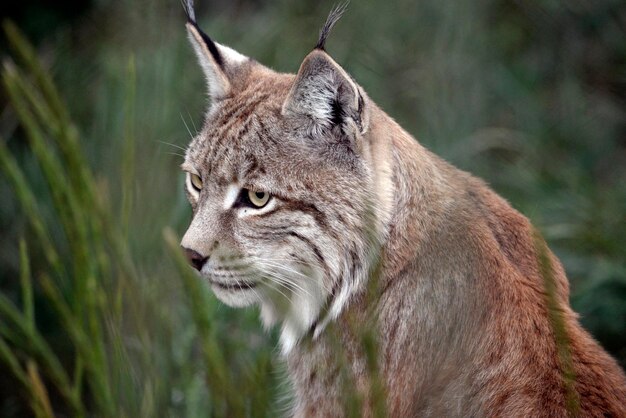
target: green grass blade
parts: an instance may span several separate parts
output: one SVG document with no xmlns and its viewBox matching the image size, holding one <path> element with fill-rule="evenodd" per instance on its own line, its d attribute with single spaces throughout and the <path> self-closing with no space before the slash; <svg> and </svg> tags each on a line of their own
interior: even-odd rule
<svg viewBox="0 0 626 418">
<path fill-rule="evenodd" d="M 17 357 L 11 349 L 4 338 L 0 336 L 0 358 L 9 368 L 13 375 L 19 382 L 23 384 L 25 388 L 30 389 L 30 385 L 26 373 L 22 368 Z"/>
<path fill-rule="evenodd" d="M 124 146 L 122 158 L 122 191 L 121 216 L 121 230 L 126 238 L 128 235 L 133 197 L 133 187 L 135 176 L 135 169 L 134 165 L 135 159 L 135 127 L 134 123 L 135 119 L 136 81 L 136 73 L 134 57 L 129 58 L 127 81 L 129 79 L 125 107 L 125 131 Z"/>
<path fill-rule="evenodd" d="M 38 415 L 44 418 L 54 418 L 54 415 L 48 394 L 48 393 L 39 373 L 36 363 L 30 359 L 27 362 L 27 371 L 29 379 L 31 383 L 32 392 L 32 396 L 37 405 Z"/>
<path fill-rule="evenodd" d="M 83 216 L 66 181 L 67 177 L 63 165 L 56 157 L 47 144 L 39 124 L 30 110 L 26 100 L 24 92 L 28 91 L 23 79 L 13 65 L 5 62 L 2 79 L 12 104 L 17 113 L 29 139 L 31 147 L 37 158 L 49 187 L 57 213 L 58 213 L 69 242 L 72 247 L 72 252 L 80 259 L 73 265 L 80 268 L 89 265 L 89 248 L 86 237 L 87 233 Z M 76 272 L 77 277 L 87 277 L 88 271 L 82 269 Z"/>
<path fill-rule="evenodd" d="M 31 330 L 28 325 L 28 321 L 6 296 L 0 294 L 0 316 L 4 317 L 8 322 L 7 326 L 0 327 L 0 334 L 14 341 L 17 345 L 26 349 L 43 365 L 48 375 L 54 383 L 58 390 L 63 395 L 74 412 L 80 415 L 83 409 L 80 399 L 74 397 L 71 387 L 71 383 L 62 364 L 52 349 L 42 336 L 35 330 Z"/>
<path fill-rule="evenodd" d="M 65 329 L 68 333 L 77 351 L 77 355 L 81 358 L 82 363 L 88 371 L 88 379 L 93 395 L 102 411 L 106 412 L 108 417 L 112 415 L 114 406 L 112 402 L 111 389 L 109 382 L 109 375 L 107 359 L 104 347 L 104 341 L 101 335 L 96 338 L 87 332 L 82 322 L 76 318 L 74 313 L 69 309 L 69 305 L 65 302 L 59 290 L 49 276 L 43 274 L 40 280 L 43 290 L 55 308 L 61 319 Z M 78 391 L 75 389 L 73 393 Z"/>
<path fill-rule="evenodd" d="M 51 79 L 38 60 L 35 50 L 22 34 L 12 21 L 5 20 L 3 23 L 4 30 L 10 45 L 24 64 L 34 75 L 42 92 L 50 103 L 53 110 L 57 118 L 63 121 L 69 121 L 69 117 L 58 93 Z"/>
<path fill-rule="evenodd" d="M 35 328 L 35 319 L 32 282 L 31 277 L 30 266 L 26 244 L 24 239 L 20 239 L 19 247 L 20 249 L 20 278 L 22 294 L 22 304 L 27 325 L 31 329 L 31 333 Z"/>
<path fill-rule="evenodd" d="M 557 299 L 556 281 L 552 265 L 551 255 L 546 243 L 538 230 L 534 230 L 534 245 L 537 256 L 537 260 L 543 280 L 545 292 L 545 297 L 550 325 L 553 331 L 561 369 L 561 373 L 565 389 L 566 406 L 570 416 L 575 417 L 580 415 L 580 401 L 578 392 L 576 389 L 576 375 L 574 369 L 570 345 L 571 345 L 570 339 L 563 315 L 563 311 Z"/>
<path fill-rule="evenodd" d="M 32 399 L 36 399 L 37 395 L 27 372 L 23 369 L 17 357 L 6 342 L 4 338 L 0 337 L 0 361 L 6 364 L 13 375 L 24 388 Z M 45 417 L 45 414 L 41 407 L 39 402 L 30 402 L 30 406 L 36 418 Z"/>
<path fill-rule="evenodd" d="M 71 122 L 60 95 L 54 85 L 52 79 L 39 60 L 34 49 L 13 23 L 6 20 L 3 25 L 9 43 L 25 67 L 25 73 L 32 74 L 35 84 L 32 89 L 28 89 L 27 92 L 33 92 L 37 91 L 42 93 L 42 97 L 33 101 L 44 126 L 48 126 L 55 132 L 52 136 L 60 150 L 69 170 L 72 175 L 70 179 L 78 194 L 80 202 L 84 202 L 87 206 L 97 204 L 95 181 L 84 163 L 84 159 L 79 146 L 77 129 Z"/>
<path fill-rule="evenodd" d="M 23 172 L 19 167 L 14 157 L 10 155 L 2 138 L 0 138 L 0 169 L 5 173 L 17 195 L 18 201 L 20 202 L 22 209 L 35 233 L 37 240 L 43 249 L 45 257 L 55 273 L 60 277 L 66 277 L 66 271 L 60 260 L 60 258 L 50 238 L 50 233 L 43 221 L 43 217 L 40 210 L 37 202 Z"/>
<path fill-rule="evenodd" d="M 213 396 L 217 416 L 244 416 L 245 407 L 243 398 L 238 388 L 246 386 L 240 382 L 236 384 L 232 380 L 231 376 L 226 368 L 226 362 L 222 352 L 217 346 L 213 333 L 211 317 L 213 316 L 209 309 L 210 305 L 206 298 L 206 290 L 196 276 L 192 274 L 191 270 L 180 250 L 179 241 L 171 229 L 166 228 L 163 233 L 165 241 L 168 246 L 181 275 L 185 292 L 189 300 L 191 310 L 199 335 L 207 372 L 207 384 Z"/>
</svg>

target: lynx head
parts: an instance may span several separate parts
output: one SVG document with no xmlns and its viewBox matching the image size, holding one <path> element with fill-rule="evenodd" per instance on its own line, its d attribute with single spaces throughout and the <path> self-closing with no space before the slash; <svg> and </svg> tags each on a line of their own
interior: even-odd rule
<svg viewBox="0 0 626 418">
<path fill-rule="evenodd" d="M 261 319 L 267 327 L 282 322 L 281 345 L 286 354 L 307 331 L 317 335 L 329 320 L 335 318 L 367 279 L 373 245 L 381 239 L 380 206 L 372 186 L 373 177 L 368 137 L 370 102 L 360 87 L 324 50 L 325 37 L 344 9 L 334 9 L 322 31 L 317 46 L 304 60 L 297 75 L 278 73 L 212 40 L 197 26 L 191 2 L 186 5 L 189 37 L 205 75 L 211 100 L 203 128 L 188 147 L 182 167 L 186 174 L 186 192 L 193 210 L 193 218 L 181 244 L 191 263 L 210 284 L 217 297 L 228 305 L 240 307 L 257 304 L 261 307 Z"/>
</svg>

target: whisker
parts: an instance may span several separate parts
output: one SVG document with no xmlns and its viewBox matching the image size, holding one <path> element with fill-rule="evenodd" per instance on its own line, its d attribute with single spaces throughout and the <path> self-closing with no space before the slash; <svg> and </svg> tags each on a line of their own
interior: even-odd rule
<svg viewBox="0 0 626 418">
<path fill-rule="evenodd" d="M 198 131 L 193 120 L 193 118 L 189 112 L 187 112 L 190 119 L 191 124 L 196 134 L 198 133 Z"/>
<path fill-rule="evenodd" d="M 289 288 L 290 290 L 303 292 L 308 293 L 307 290 L 302 287 L 288 278 L 283 276 L 276 272 L 272 271 L 263 271 L 263 276 L 269 276 L 277 283 L 281 284 L 285 287 Z"/>
<path fill-rule="evenodd" d="M 305 294 L 308 296 L 312 296 L 307 290 L 288 278 L 283 276 L 275 271 L 261 270 L 262 276 L 269 279 L 282 286 L 294 292 L 300 292 Z"/>
<path fill-rule="evenodd" d="M 263 262 L 267 261 L 279 263 L 283 266 L 289 264 L 295 264 L 307 267 L 315 267 L 314 263 L 309 263 L 290 259 L 280 258 L 270 258 L 263 256 L 258 256 L 250 256 L 251 263 L 254 263 L 258 261 Z"/>
<path fill-rule="evenodd" d="M 181 112 L 180 116 L 183 123 L 186 129 L 189 134 L 191 139 L 195 138 L 188 126 Z"/>
<path fill-rule="evenodd" d="M 298 276 L 303 278 L 310 279 L 310 277 L 299 271 L 280 264 L 269 261 L 263 260 L 264 261 L 262 262 L 271 267 L 274 267 L 282 270 L 286 272 L 292 273 Z"/>
<path fill-rule="evenodd" d="M 275 263 L 270 261 L 269 263 L 267 260 L 262 260 L 262 262 L 271 267 L 276 268 L 285 272 L 291 273 L 306 279 L 311 279 L 312 277 L 296 270 L 291 269 L 283 264 Z M 325 284 L 322 279 L 321 285 L 325 291 L 329 292 L 330 290 Z M 307 264 L 304 264 L 308 267 L 315 268 L 315 266 L 311 266 Z"/>
<path fill-rule="evenodd" d="M 264 257 L 256 257 L 259 259 L 281 263 L 288 264 L 294 264 L 301 265 L 307 267 L 312 267 L 313 263 L 302 261 L 295 260 L 282 258 L 269 258 L 262 256 Z"/>
<path fill-rule="evenodd" d="M 171 146 L 175 148 L 177 148 L 185 152 L 186 150 L 187 149 L 179 145 L 172 143 L 160 140 L 157 140 L 157 142 L 158 142 L 165 145 Z"/>
<path fill-rule="evenodd" d="M 283 272 L 290 273 L 295 275 L 306 279 L 310 279 L 310 277 L 296 270 L 286 267 L 282 265 L 270 262 L 263 260 L 259 260 L 256 264 L 261 267 L 269 268 L 268 269 L 270 273 L 276 273 Z M 278 268 L 278 271 L 273 270 Z"/>
<path fill-rule="evenodd" d="M 263 299 L 261 297 L 254 288 L 249 288 L 249 290 L 251 290 L 257 299 L 260 301 Z M 241 284 L 240 287 L 241 289 Z"/>
<path fill-rule="evenodd" d="M 266 285 L 280 294 L 290 303 L 292 302 L 291 298 L 287 295 L 280 289 L 281 285 L 280 283 L 276 281 L 274 277 L 268 275 L 264 275 L 261 277 L 269 281 L 269 283 L 266 283 Z M 271 284 L 277 285 L 276 287 Z"/>
</svg>

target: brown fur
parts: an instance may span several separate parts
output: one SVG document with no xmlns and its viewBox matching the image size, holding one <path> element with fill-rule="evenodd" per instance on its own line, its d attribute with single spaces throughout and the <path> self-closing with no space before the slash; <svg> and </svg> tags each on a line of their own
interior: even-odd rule
<svg viewBox="0 0 626 418">
<path fill-rule="evenodd" d="M 182 168 L 203 178 L 202 190 L 187 189 L 195 216 L 182 244 L 193 254 L 206 258 L 200 273 L 212 283 L 219 298 L 234 306 L 260 304 L 265 325 L 282 324 L 281 344 L 295 391 L 294 416 L 342 417 L 351 393 L 361 396 L 362 416 L 373 416 L 380 395 L 388 416 L 397 417 L 561 417 L 573 412 L 583 417 L 626 417 L 626 377 L 614 360 L 582 329 L 568 303 L 568 284 L 561 264 L 540 242 L 528 220 L 479 180 L 455 168 L 426 150 L 369 99 L 360 86 L 322 50 L 314 50 L 304 61 L 298 75 L 279 74 L 216 45 L 219 56 L 213 58 L 193 21 L 188 28 L 214 97 L 203 131 L 191 143 Z M 238 188 L 270 192 L 273 206 L 266 210 L 229 205 L 229 194 Z M 259 271 L 279 274 L 262 263 L 277 259 L 298 274 L 281 282 L 278 294 L 274 283 L 256 279 Z M 225 276 L 234 283 L 253 282 L 256 290 L 219 291 Z M 235 270 L 214 255 L 226 251 L 242 264 Z M 362 345 L 371 330 L 376 340 L 374 348 Z M 376 349 L 375 364 L 367 356 Z"/>
</svg>

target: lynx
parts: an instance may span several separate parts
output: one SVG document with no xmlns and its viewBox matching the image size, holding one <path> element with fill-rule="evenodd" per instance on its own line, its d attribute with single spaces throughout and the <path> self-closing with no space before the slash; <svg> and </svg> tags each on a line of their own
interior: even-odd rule
<svg viewBox="0 0 626 418">
<path fill-rule="evenodd" d="M 211 103 L 202 129 L 187 149 L 182 169 L 186 172 L 186 190 L 194 215 L 181 243 L 190 262 L 222 302 L 235 307 L 258 305 L 264 327 L 280 326 L 279 346 L 295 390 L 293 416 L 343 416 L 347 383 L 361 398 L 359 416 L 373 416 L 378 392 L 390 417 L 559 417 L 568 415 L 626 417 L 626 377 L 615 361 L 582 329 L 568 302 L 568 283 L 561 264 L 536 235 L 529 221 L 480 180 L 453 167 L 424 148 L 370 99 L 361 86 L 325 51 L 325 38 L 344 10 L 332 11 L 313 51 L 305 57 L 297 74 L 281 74 L 214 41 L 197 26 L 191 0 L 186 5 L 188 35 L 207 80 Z M 375 330 L 375 368 L 360 340 L 364 329 Z M 336 358 L 344 356 L 347 374 L 342 371 Z"/>
</svg>

